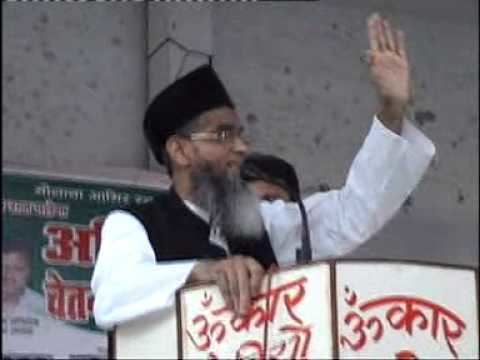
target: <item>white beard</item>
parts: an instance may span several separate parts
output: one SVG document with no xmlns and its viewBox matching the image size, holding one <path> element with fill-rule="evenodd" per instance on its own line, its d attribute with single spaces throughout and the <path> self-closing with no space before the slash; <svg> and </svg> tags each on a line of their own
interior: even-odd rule
<svg viewBox="0 0 480 360">
<path fill-rule="evenodd" d="M 256 195 L 252 193 L 238 175 L 216 175 L 210 166 L 206 164 L 192 175 L 192 181 L 194 185 L 193 200 L 196 204 L 209 212 L 211 217 L 213 226 L 219 226 L 227 241 L 244 242 L 253 242 L 261 240 L 264 230 L 263 219 L 260 212 L 258 199 Z"/>
</svg>

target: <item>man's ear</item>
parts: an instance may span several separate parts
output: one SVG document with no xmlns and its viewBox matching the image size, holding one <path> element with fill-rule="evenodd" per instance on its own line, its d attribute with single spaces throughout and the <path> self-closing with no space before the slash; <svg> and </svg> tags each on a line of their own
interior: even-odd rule
<svg viewBox="0 0 480 360">
<path fill-rule="evenodd" d="M 165 149 L 172 162 L 177 165 L 183 167 L 189 166 L 191 162 L 190 153 L 186 147 L 187 146 L 186 142 L 181 140 L 178 136 L 174 135 L 168 138 L 165 145 Z"/>
</svg>

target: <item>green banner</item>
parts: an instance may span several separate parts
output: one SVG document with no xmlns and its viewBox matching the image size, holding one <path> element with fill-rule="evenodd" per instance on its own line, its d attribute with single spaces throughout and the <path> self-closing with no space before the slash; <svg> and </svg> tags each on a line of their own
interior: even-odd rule
<svg viewBox="0 0 480 360">
<path fill-rule="evenodd" d="M 2 177 L 2 268 L 3 272 L 2 293 L 2 340 L 4 357 L 35 356 L 76 358 L 83 355 L 106 357 L 107 338 L 105 333 L 96 328 L 92 314 L 93 298 L 90 288 L 90 281 L 101 239 L 101 229 L 105 216 L 110 210 L 148 202 L 159 190 L 143 186 L 133 184 L 125 185 L 108 181 L 84 180 L 80 178 L 71 178 L 4 170 Z M 44 331 L 55 332 L 58 327 L 59 334 L 46 336 Z M 89 342 L 88 346 L 79 340 L 85 333 L 85 342 Z"/>
</svg>

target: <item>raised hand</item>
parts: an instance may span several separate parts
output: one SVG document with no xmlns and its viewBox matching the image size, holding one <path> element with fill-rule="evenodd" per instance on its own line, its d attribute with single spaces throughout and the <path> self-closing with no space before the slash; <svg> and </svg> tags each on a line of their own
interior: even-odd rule
<svg viewBox="0 0 480 360">
<path fill-rule="evenodd" d="M 400 133 L 403 118 L 405 114 L 406 107 L 411 99 L 411 90 L 410 69 L 405 47 L 405 37 L 402 31 L 393 29 L 387 20 L 381 18 L 378 14 L 374 13 L 368 19 L 367 23 L 370 48 L 367 54 L 371 77 L 379 96 L 380 106 L 379 118 L 384 124 L 395 132 Z"/>
<path fill-rule="evenodd" d="M 238 256 L 234 256 L 223 260 L 214 260 L 200 261 L 193 269 L 187 282 L 190 283 L 201 281 L 215 281 L 219 287 L 227 306 L 239 315 L 245 315 L 250 307 L 252 298 L 259 292 L 262 280 L 265 274 L 263 267 L 254 259 L 250 257 Z"/>
</svg>

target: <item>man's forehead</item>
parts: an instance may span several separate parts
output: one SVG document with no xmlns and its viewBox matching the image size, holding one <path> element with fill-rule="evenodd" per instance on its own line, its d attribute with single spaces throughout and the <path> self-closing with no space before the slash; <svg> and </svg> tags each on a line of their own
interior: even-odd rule
<svg viewBox="0 0 480 360">
<path fill-rule="evenodd" d="M 223 107 L 210 110 L 201 115 L 199 119 L 199 125 L 204 128 L 208 128 L 229 127 L 237 127 L 241 126 L 241 121 L 237 113 L 234 109 L 227 107 Z"/>
<path fill-rule="evenodd" d="M 285 192 L 286 190 L 282 187 L 279 185 L 272 182 L 268 182 L 264 180 L 257 180 L 257 182 L 261 189 L 268 192 L 272 193 L 276 193 Z"/>
<path fill-rule="evenodd" d="M 27 261 L 28 257 L 28 255 L 23 251 L 6 251 L 2 252 L 2 258 L 5 262 L 7 260 L 18 261 Z"/>
</svg>

